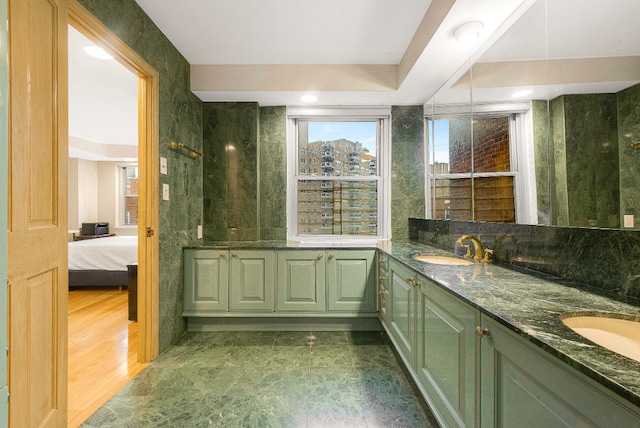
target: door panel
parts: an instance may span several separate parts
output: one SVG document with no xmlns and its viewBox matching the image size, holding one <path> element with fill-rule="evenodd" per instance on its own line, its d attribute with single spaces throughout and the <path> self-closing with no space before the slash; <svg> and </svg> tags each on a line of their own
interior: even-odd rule
<svg viewBox="0 0 640 428">
<path fill-rule="evenodd" d="M 273 251 L 245 251 L 232 251 L 230 282 L 230 310 L 239 310 L 273 312 L 275 296 L 275 256 Z"/>
<path fill-rule="evenodd" d="M 66 252 L 67 232 L 67 78 L 67 0 L 9 0 L 10 107 L 9 157 L 8 234 L 7 274 L 9 285 L 9 390 L 11 397 L 9 408 L 9 423 L 11 427 L 66 426 L 67 309 L 66 302 L 68 281 Z"/>
<path fill-rule="evenodd" d="M 322 252 L 314 251 L 279 251 L 278 256 L 278 292 L 277 311 L 316 312 L 325 312 L 325 265 Z"/>
</svg>

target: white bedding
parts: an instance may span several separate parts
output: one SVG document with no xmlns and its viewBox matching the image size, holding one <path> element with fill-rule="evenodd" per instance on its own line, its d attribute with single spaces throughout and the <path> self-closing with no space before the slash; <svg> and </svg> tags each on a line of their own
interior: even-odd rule
<svg viewBox="0 0 640 428">
<path fill-rule="evenodd" d="M 127 265 L 137 263 L 137 236 L 113 236 L 111 237 L 92 239 L 69 242 L 68 249 L 68 254 L 69 270 L 98 270 L 121 271 L 127 271 Z"/>
</svg>

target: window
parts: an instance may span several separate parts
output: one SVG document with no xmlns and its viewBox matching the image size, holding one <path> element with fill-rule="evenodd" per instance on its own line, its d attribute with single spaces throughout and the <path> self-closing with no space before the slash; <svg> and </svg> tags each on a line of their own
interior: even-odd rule
<svg viewBox="0 0 640 428">
<path fill-rule="evenodd" d="M 426 123 L 428 147 L 427 194 L 427 210 L 430 218 L 456 220 L 528 223 L 532 214 L 536 215 L 527 195 L 531 185 L 526 178 L 531 174 L 527 167 L 527 152 L 524 141 L 531 141 L 526 131 L 527 116 L 521 111 L 504 111 L 462 115 L 451 115 L 443 117 L 427 117 Z"/>
<path fill-rule="evenodd" d="M 138 168 L 136 164 L 131 166 L 123 166 L 119 167 L 120 177 L 120 192 L 121 198 L 119 218 L 119 223 L 122 225 L 137 225 L 138 207 Z"/>
<path fill-rule="evenodd" d="M 388 220 L 388 204 L 383 196 L 388 195 L 387 185 L 388 167 L 388 109 L 361 109 L 331 110 L 331 114 L 315 110 L 308 115 L 300 109 L 289 109 L 289 158 L 288 235 L 290 239 L 333 239 L 337 236 L 359 239 L 372 238 L 380 239 L 387 236 L 388 226 L 379 219 Z M 303 168 L 309 164 L 318 165 L 318 168 Z"/>
</svg>

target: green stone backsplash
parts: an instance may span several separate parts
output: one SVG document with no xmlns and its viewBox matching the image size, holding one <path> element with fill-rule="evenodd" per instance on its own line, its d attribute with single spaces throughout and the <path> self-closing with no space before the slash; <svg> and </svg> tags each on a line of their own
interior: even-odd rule
<svg viewBox="0 0 640 428">
<path fill-rule="evenodd" d="M 203 159 L 194 159 L 170 148 L 170 141 L 178 141 L 202 151 L 202 126 L 203 104 L 189 89 L 190 67 L 188 63 L 137 4 L 134 0 L 78 0 L 81 4 L 156 70 L 159 74 L 159 155 L 168 159 L 168 175 L 160 175 L 160 185 L 167 182 L 170 186 L 171 201 L 159 201 L 159 242 L 159 351 L 161 352 L 178 339 L 186 331 L 186 323 L 182 316 L 183 288 L 182 265 L 182 247 L 197 243 L 196 226 L 202 223 L 202 177 Z"/>
<path fill-rule="evenodd" d="M 479 236 L 484 246 L 493 250 L 495 262 L 539 272 L 559 278 L 560 280 L 585 284 L 622 297 L 632 298 L 633 302 L 638 305 L 640 297 L 640 230 L 591 229 L 587 228 L 547 226 L 417 219 L 409 219 L 410 238 L 458 253 L 455 242 L 462 234 L 471 234 Z"/>
</svg>

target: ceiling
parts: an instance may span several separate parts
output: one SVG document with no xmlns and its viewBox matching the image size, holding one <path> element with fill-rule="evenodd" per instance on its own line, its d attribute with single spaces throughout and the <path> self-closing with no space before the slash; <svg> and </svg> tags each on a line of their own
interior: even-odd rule
<svg viewBox="0 0 640 428">
<path fill-rule="evenodd" d="M 534 0 L 282 0 L 135 0 L 191 65 L 191 89 L 203 101 L 257 102 L 261 105 L 301 105 L 300 96 L 309 93 L 318 96 L 317 105 L 421 105 L 429 101 L 438 90 L 460 85 L 468 69 L 469 59 L 495 67 L 519 61 L 556 58 L 640 55 L 640 27 L 635 22 L 640 14 L 640 3 L 636 0 L 616 0 L 615 7 L 603 8 L 600 0 L 552 0 L 542 7 Z M 136 84 L 136 77 L 115 62 L 91 59 L 78 49 L 89 41 L 70 29 L 70 139 L 76 150 L 88 150 L 93 143 L 103 150 L 99 156 L 107 156 L 105 145 L 126 146 L 136 144 Z M 455 41 L 454 31 L 469 21 L 481 21 L 484 25 L 477 42 L 465 45 Z M 477 96 L 489 100 L 501 89 L 487 82 L 478 86 Z M 507 81 L 514 76 L 506 72 L 499 80 Z M 458 101 L 455 96 L 443 100 Z"/>
</svg>

